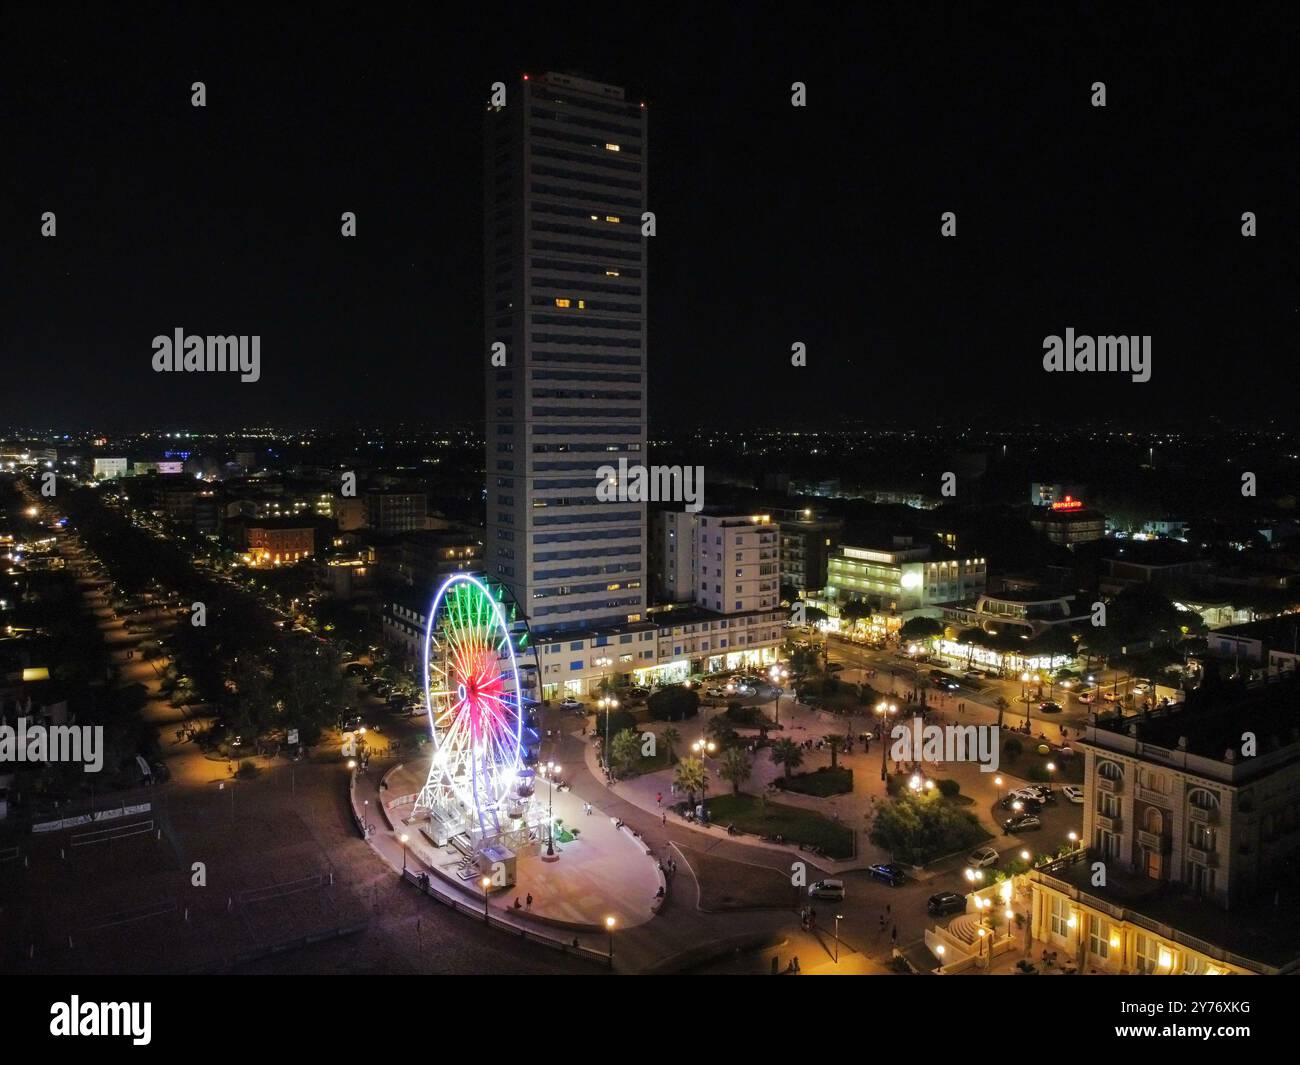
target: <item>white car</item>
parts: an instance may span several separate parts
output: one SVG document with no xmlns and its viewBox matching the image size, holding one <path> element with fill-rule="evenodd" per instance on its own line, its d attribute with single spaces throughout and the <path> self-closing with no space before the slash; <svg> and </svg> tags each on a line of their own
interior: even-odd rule
<svg viewBox="0 0 1300 1065">
<path fill-rule="evenodd" d="M 1062 788 L 1062 792 L 1068 801 L 1075 804 L 1084 804 L 1084 791 L 1081 786 L 1071 785 L 1067 785 Z"/>
<path fill-rule="evenodd" d="M 995 865 L 999 858 L 998 852 L 990 847 L 981 847 L 973 851 L 968 857 L 968 862 L 972 868 L 982 868 Z"/>
<path fill-rule="evenodd" d="M 581 708 L 582 704 L 577 700 L 570 697 L 561 701 L 560 706 L 562 710 L 576 710 Z"/>
<path fill-rule="evenodd" d="M 1096 698 L 1095 694 L 1091 692 L 1080 692 L 1076 697 L 1079 702 L 1087 704 L 1090 704 L 1094 702 Z"/>
<path fill-rule="evenodd" d="M 838 879 L 825 879 L 812 883 L 808 889 L 809 898 L 817 898 L 831 900 L 843 900 L 845 896 L 845 889 L 843 881 Z"/>
</svg>

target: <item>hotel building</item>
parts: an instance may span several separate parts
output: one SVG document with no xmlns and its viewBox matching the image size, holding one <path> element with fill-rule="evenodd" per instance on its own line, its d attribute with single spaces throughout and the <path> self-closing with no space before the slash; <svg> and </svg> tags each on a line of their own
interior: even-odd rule
<svg viewBox="0 0 1300 1065">
<path fill-rule="evenodd" d="M 647 194 L 645 105 L 627 100 L 624 89 L 565 74 L 549 73 L 510 85 L 504 106 L 490 106 L 485 117 L 486 524 L 485 570 L 509 588 L 538 636 L 639 623 L 646 612 L 646 503 L 597 501 L 598 468 L 646 463 L 646 243 L 640 232 Z"/>
<path fill-rule="evenodd" d="M 1085 753 L 1085 855 L 1030 873 L 1033 938 L 1066 950 L 1083 965 L 1103 971 L 1150 973 L 1271 973 L 1300 971 L 1300 915 L 1293 906 L 1300 853 L 1300 737 L 1294 711 L 1299 693 L 1293 676 L 1250 689 L 1233 685 L 1190 693 L 1185 703 L 1136 716 L 1095 715 L 1078 746 Z"/>
</svg>

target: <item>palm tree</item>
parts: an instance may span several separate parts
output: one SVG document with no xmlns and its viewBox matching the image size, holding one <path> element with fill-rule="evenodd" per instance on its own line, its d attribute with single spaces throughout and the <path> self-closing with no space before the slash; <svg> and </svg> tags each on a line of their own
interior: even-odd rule
<svg viewBox="0 0 1300 1065">
<path fill-rule="evenodd" d="M 773 763 L 783 767 L 783 780 L 788 780 L 790 771 L 799 767 L 803 760 L 803 753 L 795 742 L 788 738 L 782 738 L 773 745 L 770 752 Z"/>
<path fill-rule="evenodd" d="M 1008 709 L 1010 705 L 1004 696 L 999 695 L 994 704 L 998 711 L 997 726 L 999 730 L 1003 727 L 1003 718 L 1004 712 Z"/>
<path fill-rule="evenodd" d="M 750 778 L 752 771 L 752 763 L 746 751 L 741 747 L 737 746 L 726 749 L 719 760 L 719 774 L 732 785 L 734 794 L 738 795 L 743 784 Z"/>
<path fill-rule="evenodd" d="M 691 806 L 695 806 L 695 796 L 697 791 L 702 791 L 706 788 L 708 779 L 705 765 L 701 759 L 693 757 L 686 757 L 676 764 L 674 771 L 674 783 L 678 791 L 686 792 Z"/>
<path fill-rule="evenodd" d="M 670 725 L 665 728 L 661 734 L 661 739 L 666 749 L 668 760 L 670 765 L 676 763 L 675 746 L 681 739 L 680 733 L 674 726 Z"/>
<path fill-rule="evenodd" d="M 838 752 L 840 747 L 844 742 L 844 737 L 832 734 L 825 737 L 826 743 L 830 746 L 831 760 L 831 769 L 834 770 L 838 768 Z"/>
</svg>

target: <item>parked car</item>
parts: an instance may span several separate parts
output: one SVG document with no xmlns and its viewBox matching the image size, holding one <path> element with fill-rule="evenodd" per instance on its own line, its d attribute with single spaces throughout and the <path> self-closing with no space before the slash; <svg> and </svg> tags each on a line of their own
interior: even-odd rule
<svg viewBox="0 0 1300 1065">
<path fill-rule="evenodd" d="M 930 915 L 935 916 L 964 913 L 967 906 L 967 901 L 965 896 L 949 891 L 945 891 L 930 896 L 927 902 L 927 910 Z"/>
<path fill-rule="evenodd" d="M 808 887 L 808 897 L 832 900 L 843 900 L 845 896 L 845 889 L 843 881 L 838 879 L 823 879 L 815 882 Z"/>
<path fill-rule="evenodd" d="M 1079 692 L 1076 697 L 1079 702 L 1086 704 L 1090 704 L 1094 702 L 1096 698 L 1095 692 Z"/>
<path fill-rule="evenodd" d="M 707 689 L 705 694 L 710 697 L 719 698 L 724 698 L 727 694 L 724 689 L 717 687 L 712 687 Z"/>
<path fill-rule="evenodd" d="M 1074 804 L 1083 804 L 1084 800 L 1084 792 L 1082 786 L 1072 785 L 1067 785 L 1062 788 L 1062 791 L 1068 801 Z"/>
<path fill-rule="evenodd" d="M 1061 706 L 1055 702 L 1045 701 L 1040 703 L 1038 709 L 1040 713 L 1050 714 L 1054 714 L 1062 712 Z"/>
<path fill-rule="evenodd" d="M 643 699 L 648 697 L 650 693 L 649 689 L 642 687 L 634 687 L 628 690 L 628 696 L 635 699 Z"/>
<path fill-rule="evenodd" d="M 1011 833 L 1017 833 L 1025 831 L 1039 830 L 1043 827 L 1041 820 L 1037 815 L 1027 813 L 1007 820 L 1003 824 L 1004 831 Z"/>
<path fill-rule="evenodd" d="M 1056 793 L 1050 784 L 1044 783 L 1030 784 L 1023 790 L 1027 792 L 1041 803 L 1048 804 L 1056 802 Z"/>
<path fill-rule="evenodd" d="M 571 697 L 567 697 L 559 703 L 561 710 L 571 711 L 580 709 L 582 706 L 581 702 Z"/>
<path fill-rule="evenodd" d="M 984 846 L 972 851 L 968 858 L 969 865 L 976 869 L 996 865 L 999 858 L 998 852 L 991 847 Z"/>
<path fill-rule="evenodd" d="M 899 887 L 907 878 L 901 867 L 892 864 L 879 864 L 870 866 L 868 872 L 872 878 L 887 884 L 892 887 Z"/>
</svg>

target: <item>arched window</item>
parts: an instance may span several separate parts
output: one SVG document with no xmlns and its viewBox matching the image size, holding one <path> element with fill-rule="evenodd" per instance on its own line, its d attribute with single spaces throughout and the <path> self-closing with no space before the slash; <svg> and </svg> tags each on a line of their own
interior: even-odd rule
<svg viewBox="0 0 1300 1065">
<path fill-rule="evenodd" d="M 1098 762 L 1097 773 L 1104 778 L 1115 781 L 1119 781 L 1123 779 L 1123 768 L 1119 763 L 1108 760 Z"/>
<path fill-rule="evenodd" d="M 1204 789 L 1197 788 L 1191 791 L 1189 798 L 1190 805 L 1205 810 L 1217 810 L 1220 804 L 1217 794 Z"/>
<path fill-rule="evenodd" d="M 1160 810 L 1153 807 L 1148 807 L 1145 812 L 1143 818 L 1143 823 L 1144 830 L 1154 835 L 1160 835 L 1163 830 L 1163 816 Z"/>
</svg>

